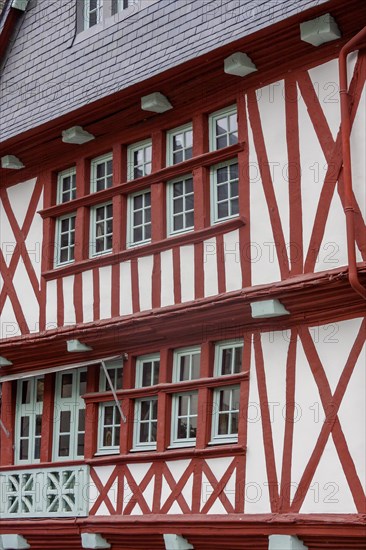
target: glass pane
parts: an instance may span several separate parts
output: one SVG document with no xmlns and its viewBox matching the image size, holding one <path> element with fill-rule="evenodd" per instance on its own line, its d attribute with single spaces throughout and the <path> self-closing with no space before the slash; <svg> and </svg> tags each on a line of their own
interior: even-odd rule
<svg viewBox="0 0 366 550">
<path fill-rule="evenodd" d="M 219 408 L 220 411 L 226 411 L 230 410 L 230 398 L 231 390 L 227 389 L 228 390 L 222 390 L 220 391 Z"/>
<path fill-rule="evenodd" d="M 86 392 L 86 385 L 87 375 L 86 371 L 79 373 L 79 382 L 80 380 L 79 389 L 79 395 L 84 395 Z"/>
<path fill-rule="evenodd" d="M 232 374 L 231 369 L 232 352 L 232 348 L 227 348 L 229 349 L 224 349 L 222 350 L 221 363 L 221 374 L 224 375 L 228 374 Z"/>
<path fill-rule="evenodd" d="M 103 432 L 103 446 L 108 447 L 112 445 L 112 434 L 113 436 L 112 429 L 110 428 L 105 428 Z"/>
<path fill-rule="evenodd" d="M 140 424 L 139 435 L 139 441 L 140 443 L 144 443 L 149 441 L 149 424 L 147 423 L 142 423 L 144 424 Z"/>
<path fill-rule="evenodd" d="M 77 454 L 79 456 L 83 456 L 84 454 L 84 438 L 85 440 L 84 434 L 79 434 L 78 437 Z"/>
<path fill-rule="evenodd" d="M 141 195 L 137 195 L 139 196 L 135 196 L 133 200 L 133 206 L 134 210 L 141 209 L 142 207 L 143 196 Z"/>
<path fill-rule="evenodd" d="M 38 460 L 39 458 L 40 460 L 40 453 L 41 441 L 40 437 L 36 437 L 38 438 L 35 438 L 34 452 L 34 459 Z"/>
<path fill-rule="evenodd" d="M 229 433 L 229 414 L 220 414 L 219 416 L 218 431 L 218 435 L 225 435 Z"/>
<path fill-rule="evenodd" d="M 188 193 L 192 193 L 193 191 L 193 179 L 190 178 L 185 181 L 185 192 Z"/>
<path fill-rule="evenodd" d="M 193 379 L 197 379 L 199 378 L 200 368 L 200 355 L 201 354 L 197 353 L 193 355 L 192 356 L 192 373 L 191 378 Z"/>
<path fill-rule="evenodd" d="M 154 420 L 158 419 L 157 418 L 157 413 L 158 403 L 157 399 L 154 399 L 152 402 L 152 414 L 151 418 Z"/>
<path fill-rule="evenodd" d="M 36 401 L 39 402 L 43 402 L 44 390 L 44 380 L 43 378 L 41 379 L 37 379 L 36 382 Z"/>
<path fill-rule="evenodd" d="M 138 227 L 133 230 L 133 242 L 139 242 L 143 240 L 142 235 L 142 227 Z"/>
<path fill-rule="evenodd" d="M 150 206 L 151 204 L 151 194 L 152 193 L 148 192 L 144 194 L 144 200 L 145 206 Z"/>
<path fill-rule="evenodd" d="M 153 366 L 153 385 L 155 385 L 159 383 L 159 372 L 160 362 L 158 361 L 154 361 Z"/>
<path fill-rule="evenodd" d="M 218 138 L 217 137 L 216 144 L 217 149 L 223 148 L 227 146 L 227 135 L 223 135 Z"/>
<path fill-rule="evenodd" d="M 241 347 L 237 347 L 235 350 L 234 369 L 234 373 L 239 373 L 241 370 L 242 362 L 242 358 L 243 348 Z"/>
<path fill-rule="evenodd" d="M 143 387 L 152 385 L 151 374 L 152 368 L 152 364 L 149 360 L 149 362 L 144 362 L 142 366 L 142 385 Z"/>
<path fill-rule="evenodd" d="M 238 143 L 238 136 L 237 132 L 236 132 L 229 134 L 229 145 L 233 145 L 237 143 Z"/>
<path fill-rule="evenodd" d="M 238 181 L 232 181 L 230 185 L 230 197 L 237 197 L 238 195 Z"/>
<path fill-rule="evenodd" d="M 197 425 L 197 417 L 191 417 L 190 420 L 189 438 L 194 438 L 196 437 Z"/>
<path fill-rule="evenodd" d="M 140 416 L 141 420 L 148 420 L 150 417 L 150 401 L 142 401 L 140 407 L 141 407 L 140 412 Z"/>
<path fill-rule="evenodd" d="M 116 389 L 122 389 L 122 368 L 120 367 L 117 368 L 116 379 Z"/>
<path fill-rule="evenodd" d="M 39 436 L 41 435 L 42 419 L 42 415 L 36 415 L 35 436 Z"/>
<path fill-rule="evenodd" d="M 225 118 L 219 119 L 216 122 L 216 135 L 218 136 L 227 133 L 228 129 L 228 122 L 227 117 L 223 117 Z"/>
<path fill-rule="evenodd" d="M 216 171 L 217 183 L 222 183 L 227 181 L 228 177 L 228 171 L 227 173 L 228 168 L 225 166 L 226 167 L 218 168 Z"/>
<path fill-rule="evenodd" d="M 151 442 L 155 442 L 157 439 L 157 422 L 155 422 L 151 424 L 151 431 L 150 440 Z"/>
<path fill-rule="evenodd" d="M 190 414 L 197 414 L 198 408 L 198 395 L 199 394 L 195 393 L 191 395 L 190 412 Z"/>
<path fill-rule="evenodd" d="M 151 238 L 151 224 L 147 224 L 146 226 L 145 224 L 145 239 L 147 239 L 147 240 Z"/>
<path fill-rule="evenodd" d="M 188 435 L 187 428 L 187 419 L 185 418 L 181 419 L 178 419 L 177 432 L 178 430 L 177 437 L 179 439 L 187 439 Z"/>
<path fill-rule="evenodd" d="M 103 163 L 99 164 L 98 164 L 96 168 L 96 175 L 98 179 L 104 177 L 105 173 L 105 164 Z"/>
<path fill-rule="evenodd" d="M 173 196 L 176 197 L 180 197 L 183 193 L 183 182 L 175 182 L 173 186 Z"/>
<path fill-rule="evenodd" d="M 180 150 L 173 153 L 173 164 L 176 164 L 182 162 L 184 160 L 183 156 L 183 152 L 184 151 Z"/>
<path fill-rule="evenodd" d="M 236 163 L 229 166 L 230 173 L 230 178 L 233 179 L 238 179 L 238 164 Z"/>
<path fill-rule="evenodd" d="M 175 213 L 179 213 L 183 211 L 183 200 L 182 198 L 178 198 L 173 201 L 173 212 Z"/>
<path fill-rule="evenodd" d="M 63 374 L 61 378 L 61 398 L 68 398 L 72 396 L 72 381 L 73 377 L 72 373 L 66 373 L 68 374 Z"/>
<path fill-rule="evenodd" d="M 65 457 L 69 456 L 70 452 L 70 436 L 68 435 L 60 435 L 59 440 L 59 456 Z"/>
<path fill-rule="evenodd" d="M 190 378 L 189 368 L 190 366 L 190 357 L 191 356 L 187 355 L 185 356 L 181 356 L 180 360 L 179 381 L 189 380 Z"/>
<path fill-rule="evenodd" d="M 153 147 L 149 146 L 145 148 L 145 159 L 147 162 L 151 162 L 152 158 L 152 148 Z"/>
<path fill-rule="evenodd" d="M 174 228 L 173 226 L 174 231 L 178 231 L 183 229 L 184 227 L 184 219 L 183 214 L 178 215 L 174 216 Z"/>
<path fill-rule="evenodd" d="M 106 406 L 104 409 L 104 424 L 107 425 L 112 425 L 113 423 L 113 411 L 114 407 L 112 406 Z"/>
<path fill-rule="evenodd" d="M 194 213 L 192 212 L 188 212 L 190 213 L 185 214 L 185 220 L 186 228 L 190 228 L 194 226 Z"/>
<path fill-rule="evenodd" d="M 188 413 L 188 407 L 189 397 L 191 396 L 185 395 L 181 396 L 179 396 L 178 407 L 178 416 L 186 416 Z"/>
<path fill-rule="evenodd" d="M 60 433 L 66 433 L 70 432 L 71 420 L 71 412 L 69 411 L 61 411 L 60 416 Z"/>
<path fill-rule="evenodd" d="M 230 433 L 232 434 L 236 434 L 238 433 L 238 429 L 239 413 L 233 413 L 231 416 L 231 428 Z"/>
<path fill-rule="evenodd" d="M 113 445 L 115 446 L 119 446 L 120 442 L 120 428 L 118 427 L 116 427 L 114 431 L 114 436 Z"/>
<path fill-rule="evenodd" d="M 231 215 L 235 215 L 238 214 L 239 210 L 239 203 L 238 199 L 235 199 L 231 201 Z"/>
<path fill-rule="evenodd" d="M 23 381 L 22 384 L 22 404 L 26 404 L 30 403 L 31 397 L 31 383 L 28 379 L 28 381 Z"/>
<path fill-rule="evenodd" d="M 228 184 L 224 183 L 226 184 L 220 184 L 217 188 L 217 192 L 218 200 L 221 201 L 226 200 L 228 197 Z"/>
<path fill-rule="evenodd" d="M 79 409 L 78 414 L 78 431 L 85 431 L 85 409 Z"/>
<path fill-rule="evenodd" d="M 20 436 L 23 437 L 28 437 L 29 435 L 29 417 L 25 416 L 24 416 L 22 417 L 21 418 L 21 423 Z"/>
<path fill-rule="evenodd" d="M 19 455 L 20 460 L 27 460 L 29 455 L 28 451 L 29 449 L 29 443 L 28 439 L 24 440 L 21 440 L 20 443 L 20 457 Z"/>
<path fill-rule="evenodd" d="M 224 203 L 220 203 L 218 206 L 218 218 L 221 219 L 226 217 L 229 215 L 228 210 L 228 203 L 226 202 Z"/>
</svg>

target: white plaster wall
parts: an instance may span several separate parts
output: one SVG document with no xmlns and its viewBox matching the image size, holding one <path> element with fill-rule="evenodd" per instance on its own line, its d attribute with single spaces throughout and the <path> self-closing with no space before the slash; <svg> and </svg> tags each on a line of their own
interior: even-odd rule
<svg viewBox="0 0 366 550">
<path fill-rule="evenodd" d="M 336 138 L 339 130 L 340 122 L 340 108 L 339 83 L 338 58 L 317 66 L 309 70 L 308 72 L 314 87 L 321 106 L 328 122 L 334 141 Z"/>
<path fill-rule="evenodd" d="M 93 313 L 93 297 L 94 293 L 93 288 L 93 275 L 92 270 L 82 272 L 82 292 L 83 314 L 83 322 L 85 323 L 93 321 L 94 316 Z"/>
<path fill-rule="evenodd" d="M 194 300 L 195 294 L 195 263 L 194 258 L 195 256 L 194 245 L 188 245 L 180 247 L 180 267 L 181 271 L 180 275 L 181 279 L 181 298 L 183 302 Z"/>
<path fill-rule="evenodd" d="M 138 258 L 138 271 L 139 289 L 140 307 L 141 311 L 151 309 L 152 305 L 152 282 L 153 260 L 153 255 Z"/>
<path fill-rule="evenodd" d="M 364 220 L 366 219 L 366 202 L 365 195 L 366 165 L 365 155 L 366 147 L 366 127 L 365 123 L 366 117 L 366 84 L 361 96 L 359 105 L 351 132 L 351 147 L 352 169 L 352 180 L 354 193 L 356 198 Z"/>
<path fill-rule="evenodd" d="M 242 276 L 240 252 L 239 230 L 237 230 L 223 235 L 224 243 L 225 273 L 226 285 L 226 289 L 228 292 L 242 288 Z"/>
<path fill-rule="evenodd" d="M 127 315 L 132 313 L 132 298 L 131 275 L 131 262 L 130 261 L 126 262 L 122 262 L 120 265 L 120 315 Z"/>
<path fill-rule="evenodd" d="M 64 313 L 64 325 L 72 325 L 76 323 L 75 309 L 74 302 L 74 279 L 75 279 L 74 275 L 62 278 L 63 293 Z"/>
<path fill-rule="evenodd" d="M 218 286 L 217 263 L 217 246 L 216 237 L 208 240 L 204 241 L 203 246 L 203 258 L 204 280 L 204 293 L 205 297 L 213 295 L 218 294 Z"/>
<path fill-rule="evenodd" d="M 162 252 L 160 256 L 161 260 L 161 305 L 162 307 L 174 304 L 174 288 L 173 259 L 172 250 L 168 250 Z"/>
<path fill-rule="evenodd" d="M 57 287 L 56 280 L 52 280 L 47 282 L 46 287 L 46 326 L 47 330 L 51 330 L 57 327 Z"/>
<path fill-rule="evenodd" d="M 99 268 L 99 282 L 100 304 L 100 319 L 105 319 L 111 317 L 111 310 L 112 288 L 112 270 L 111 266 L 107 266 Z"/>
</svg>

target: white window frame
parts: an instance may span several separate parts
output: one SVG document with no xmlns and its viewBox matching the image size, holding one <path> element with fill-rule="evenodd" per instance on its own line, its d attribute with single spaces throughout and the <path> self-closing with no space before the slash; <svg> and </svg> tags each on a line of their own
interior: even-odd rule
<svg viewBox="0 0 366 550">
<path fill-rule="evenodd" d="M 55 255 L 55 267 L 67 265 L 75 261 L 75 242 L 76 220 L 76 212 L 72 212 L 56 219 L 56 240 L 55 244 L 56 248 Z M 65 234 L 61 232 L 62 222 L 67 219 L 69 223 L 72 218 L 75 220 L 74 227 L 73 229 L 69 229 L 67 233 L 68 237 L 68 247 L 61 247 L 61 235 Z M 68 259 L 64 261 L 61 261 L 61 251 L 67 248 L 68 254 Z M 74 244 L 70 245 L 70 237 L 73 232 L 74 236 Z M 73 256 L 74 257 L 70 258 L 70 253 L 73 249 Z"/>
<path fill-rule="evenodd" d="M 201 355 L 201 350 L 200 346 L 196 346 L 192 347 L 181 348 L 174 351 L 173 362 L 173 382 L 177 383 L 190 380 L 199 380 L 200 376 L 200 371 L 197 378 L 192 378 L 192 355 Z M 180 372 L 179 374 L 180 367 L 180 363 L 181 357 L 185 357 L 189 356 L 190 360 L 189 373 L 189 377 L 185 379 L 180 379 Z"/>
<path fill-rule="evenodd" d="M 243 353 L 244 339 L 240 339 L 238 340 L 230 340 L 216 343 L 215 348 L 214 374 L 215 377 L 219 377 L 238 374 L 234 372 L 234 368 L 235 354 L 233 355 L 231 363 L 231 372 L 226 374 L 222 374 L 222 365 L 221 363 L 222 351 L 226 349 L 236 349 L 240 348 Z M 241 363 L 241 370 L 243 366 Z"/>
<path fill-rule="evenodd" d="M 144 177 L 147 175 L 151 174 L 152 168 L 152 140 L 148 139 L 137 143 L 132 144 L 128 146 L 127 153 L 127 160 L 128 164 L 127 169 L 127 180 L 130 181 Z M 142 165 L 134 165 L 134 153 L 142 149 L 143 153 L 144 161 Z M 135 167 L 139 167 L 142 166 L 143 170 L 143 175 L 135 178 L 134 173 Z M 146 150 L 150 147 L 151 149 L 151 161 L 146 161 Z M 150 164 L 150 171 L 146 173 L 146 165 Z"/>
<path fill-rule="evenodd" d="M 57 175 L 57 204 L 63 204 L 75 199 L 76 197 L 76 167 L 73 167 L 60 172 Z M 67 193 L 63 189 L 63 183 L 65 178 L 71 178 L 73 183 L 69 191 L 70 195 L 70 198 L 66 200 L 63 200 L 63 195 Z"/>
<path fill-rule="evenodd" d="M 134 212 L 133 208 L 133 204 L 134 198 L 141 195 L 145 195 L 150 194 L 150 203 L 149 207 L 143 206 L 142 210 L 143 214 L 143 223 L 139 225 L 143 228 L 143 234 L 145 234 L 145 227 L 150 224 L 150 234 L 151 232 L 152 223 L 151 216 L 151 192 L 150 187 L 149 189 L 137 192 L 129 195 L 128 197 L 127 218 L 128 218 L 127 225 L 127 247 L 130 248 L 147 244 L 151 242 L 151 237 L 146 239 L 146 238 L 139 241 L 133 242 L 133 235 L 135 226 L 133 224 L 133 214 Z M 150 207 L 150 222 L 145 222 L 145 211 Z"/>
<path fill-rule="evenodd" d="M 36 443 L 36 439 L 41 440 L 41 434 L 36 436 L 36 417 L 42 415 L 43 411 L 44 393 L 43 394 L 43 400 L 37 402 L 37 383 L 40 379 L 44 381 L 44 376 L 39 376 L 30 378 L 22 380 L 18 380 L 17 385 L 16 412 L 15 435 L 15 464 L 28 464 L 40 462 L 40 458 L 34 458 Z M 22 404 L 22 390 L 25 383 L 31 384 L 30 394 L 31 394 L 30 402 Z M 29 433 L 27 437 L 21 435 L 21 418 L 28 417 L 29 427 Z M 28 459 L 21 459 L 20 456 L 21 441 L 28 440 Z"/>
<path fill-rule="evenodd" d="M 213 395 L 213 404 L 212 425 L 211 444 L 224 443 L 233 443 L 238 441 L 238 433 L 230 434 L 218 434 L 219 428 L 220 416 L 225 414 L 229 416 L 229 426 L 231 426 L 233 413 L 238 415 L 238 425 L 239 422 L 240 406 L 238 401 L 237 405 L 237 409 L 233 407 L 232 398 L 233 400 L 233 391 L 238 389 L 239 393 L 239 400 L 240 402 L 240 385 L 234 385 L 232 386 L 226 386 L 215 388 Z M 230 401 L 231 407 L 228 411 L 220 411 L 220 391 L 231 391 L 230 397 Z"/>
<path fill-rule="evenodd" d="M 150 354 L 142 356 L 139 356 L 136 360 L 135 384 L 135 388 L 150 387 L 155 383 L 148 386 L 143 386 L 143 366 L 145 363 L 152 362 L 152 372 L 154 373 L 155 368 L 155 363 L 159 362 L 158 369 L 158 384 L 159 382 L 160 356 L 159 352 L 154 354 Z"/>
<path fill-rule="evenodd" d="M 96 9 L 92 10 L 90 10 L 90 4 L 91 0 L 84 0 L 83 19 L 84 17 L 84 30 L 86 30 L 95 26 L 102 22 L 103 18 L 103 0 L 97 0 L 97 2 Z M 90 25 L 90 16 L 91 12 L 96 12 L 97 14 L 96 23 L 92 25 Z"/>
<path fill-rule="evenodd" d="M 103 220 L 104 224 L 103 227 L 106 227 L 107 222 L 113 219 L 113 204 L 110 200 L 108 202 L 95 205 L 91 207 L 90 212 L 90 235 L 91 237 L 90 242 L 89 257 L 98 257 L 112 252 L 113 246 L 113 242 L 111 247 L 107 249 L 101 251 L 97 251 L 97 243 L 96 226 L 97 222 L 96 217 L 96 212 L 98 208 L 105 208 L 112 205 L 112 216 Z M 112 224 L 112 233 L 106 233 L 97 238 L 103 238 L 103 242 L 106 243 L 106 239 L 111 236 L 113 241 L 113 221 Z"/>
<path fill-rule="evenodd" d="M 189 158 L 193 158 L 193 127 L 191 123 L 173 129 L 167 132 L 166 136 L 167 138 L 167 165 L 170 166 L 175 165 L 180 163 L 174 163 L 174 157 L 173 140 L 176 135 L 180 134 L 184 134 L 184 146 L 181 151 L 183 151 L 183 160 L 179 162 L 183 162 L 189 159 L 186 158 L 186 152 L 188 149 L 192 149 L 192 154 Z M 188 132 L 192 132 L 192 146 L 186 147 L 186 135 Z"/>
<path fill-rule="evenodd" d="M 105 362 L 105 365 L 113 385 L 116 390 L 122 389 L 123 369 L 123 361 L 120 359 L 110 360 Z M 102 392 L 112 391 L 107 387 L 109 384 L 105 374 L 104 369 L 100 366 L 99 386 L 99 390 Z M 121 372 L 120 380 L 120 384 L 117 383 L 119 371 Z"/>
<path fill-rule="evenodd" d="M 228 161 L 217 164 L 218 165 L 211 166 L 210 171 L 211 193 L 211 223 L 214 224 L 223 222 L 227 220 L 235 218 L 239 216 L 239 170 L 238 159 L 236 158 Z M 236 164 L 238 165 L 238 195 L 231 197 L 230 196 L 225 200 L 229 203 L 229 208 L 231 211 L 231 205 L 233 200 L 236 199 L 238 202 L 238 213 L 230 214 L 224 217 L 218 218 L 218 192 L 217 171 L 218 169 L 231 166 Z M 230 189 L 230 181 L 236 181 L 234 180 L 227 180 Z"/>
<path fill-rule="evenodd" d="M 216 134 L 216 124 L 217 120 L 227 117 L 228 118 L 234 114 L 238 115 L 237 114 L 237 105 L 235 104 L 220 110 L 213 113 L 209 116 L 209 131 L 210 151 L 215 151 L 219 149 L 226 148 L 224 147 L 217 148 L 216 140 L 218 136 Z M 224 135 L 228 136 L 234 132 L 229 132 Z M 227 147 L 231 145 L 228 142 L 226 146 Z M 239 141 L 237 139 L 236 143 Z M 235 131 L 238 132 L 238 130 Z"/>
<path fill-rule="evenodd" d="M 108 154 L 102 155 L 98 157 L 91 160 L 90 167 L 90 192 L 93 193 L 98 192 L 113 186 L 113 154 L 109 152 Z M 97 169 L 98 165 L 102 164 L 106 167 L 108 162 L 112 162 L 112 170 L 111 174 L 106 175 L 103 177 L 104 181 L 104 187 L 97 192 Z M 107 186 L 106 181 L 108 177 L 112 178 L 111 184 Z"/>
<path fill-rule="evenodd" d="M 83 372 L 87 373 L 87 368 L 80 368 L 76 369 L 66 370 L 56 373 L 54 412 L 54 426 L 53 449 L 53 461 L 68 461 L 83 458 L 84 455 L 77 455 L 78 441 L 78 434 L 84 434 L 84 444 L 85 442 L 85 430 L 83 431 L 78 429 L 79 413 L 80 410 L 85 410 L 85 402 L 80 395 L 80 374 Z M 69 456 L 59 456 L 59 436 L 67 432 L 60 432 L 61 414 L 64 411 L 70 411 L 70 427 Z M 62 376 L 66 374 L 72 374 L 72 393 L 71 397 L 61 398 L 61 384 Z"/>
<path fill-rule="evenodd" d="M 119 438 L 117 444 L 112 443 L 109 445 L 104 445 L 104 430 L 108 427 L 111 431 L 111 437 L 113 442 L 115 438 L 115 433 L 116 429 L 120 430 L 121 422 L 121 417 L 117 406 L 114 401 L 99 403 L 98 441 L 98 454 L 111 454 L 118 453 L 120 449 Z M 113 420 L 112 424 L 105 425 L 105 412 L 107 407 L 111 407 L 113 411 Z"/>
<path fill-rule="evenodd" d="M 197 418 L 197 425 L 198 423 L 198 390 L 193 390 L 191 391 L 187 391 L 174 394 L 172 400 L 172 414 L 171 437 L 171 443 L 170 447 L 188 447 L 195 446 L 196 442 L 196 437 L 178 438 L 178 422 L 179 418 Z M 189 412 L 187 416 L 178 417 L 179 407 L 179 401 L 181 397 L 185 397 L 189 397 Z M 193 414 L 190 414 L 191 405 L 191 401 L 193 396 L 197 396 L 197 413 Z"/>
<path fill-rule="evenodd" d="M 193 220 L 193 225 L 186 227 L 185 214 L 192 212 L 194 217 L 194 203 L 193 205 L 193 209 L 189 210 L 185 210 L 186 202 L 186 197 L 192 194 L 194 202 L 194 198 L 193 175 L 186 175 L 169 181 L 167 184 L 167 201 L 168 235 L 170 236 L 189 232 L 194 230 L 194 218 Z M 184 209 L 178 214 L 183 216 L 183 222 L 184 227 L 182 229 L 174 230 L 174 193 L 173 189 L 175 184 L 182 181 L 185 189 L 185 183 L 188 179 L 192 180 L 192 193 L 180 195 L 183 201 Z"/>
<path fill-rule="evenodd" d="M 132 451 L 156 450 L 157 444 L 156 440 L 154 441 L 143 442 L 139 441 L 139 435 L 140 437 L 139 429 L 142 422 L 149 425 L 149 439 L 151 439 L 152 424 L 156 424 L 156 432 L 157 430 L 158 415 L 156 415 L 156 419 L 153 419 L 150 415 L 152 411 L 153 403 L 156 403 L 156 407 L 158 407 L 157 403 L 158 399 L 157 394 L 153 396 L 148 396 L 136 399 L 134 409 L 134 419 L 133 442 L 133 447 Z M 149 402 L 149 419 L 144 421 L 141 420 L 141 406 L 143 402 Z"/>
<path fill-rule="evenodd" d="M 135 399 L 134 408 L 133 450 L 152 450 L 156 449 L 156 441 L 142 442 L 139 441 L 139 429 L 141 413 L 141 402 L 150 402 L 150 412 L 151 410 L 151 402 L 157 401 L 157 395 L 152 395 Z M 151 380 L 153 381 L 156 367 L 158 371 L 157 379 L 159 384 L 160 356 L 160 353 L 155 353 L 137 357 L 136 361 L 135 382 L 135 388 L 149 388 L 157 384 L 152 384 L 147 386 L 143 385 L 143 367 L 145 363 L 151 363 Z M 157 422 L 157 417 L 156 420 L 149 420 L 149 433 L 151 433 L 151 422 Z"/>
</svg>

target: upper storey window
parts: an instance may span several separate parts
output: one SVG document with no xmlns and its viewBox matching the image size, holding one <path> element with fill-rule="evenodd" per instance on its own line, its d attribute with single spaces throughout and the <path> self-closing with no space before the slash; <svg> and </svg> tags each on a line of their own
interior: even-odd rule
<svg viewBox="0 0 366 550">
<path fill-rule="evenodd" d="M 71 213 L 56 219 L 56 239 L 55 262 L 56 266 L 60 266 L 74 261 L 75 235 L 75 230 L 76 212 Z M 72 168 L 59 173 L 57 179 L 57 203 L 62 204 L 70 201 L 76 198 L 76 168 Z"/>
<path fill-rule="evenodd" d="M 113 180 L 113 175 L 112 154 L 109 154 L 93 159 L 91 163 L 91 191 L 95 192 L 103 190 L 112 186 Z"/>
<path fill-rule="evenodd" d="M 138 4 L 140 0 L 84 0 L 83 11 L 83 25 L 81 30 L 86 30 L 96 25 L 102 21 L 128 8 L 133 5 Z M 83 2 L 80 0 L 80 5 Z M 77 1 L 79 5 L 79 0 L 77 0 Z"/>
<path fill-rule="evenodd" d="M 72 200 L 76 198 L 76 168 L 72 168 L 59 173 L 58 176 L 57 202 L 60 204 Z"/>
<path fill-rule="evenodd" d="M 101 21 L 102 17 L 102 0 L 85 0 L 84 5 L 84 20 L 85 30 L 97 24 Z"/>
<path fill-rule="evenodd" d="M 152 144 L 151 139 L 131 145 L 128 149 L 128 180 L 131 180 L 151 174 L 152 166 Z"/>
<path fill-rule="evenodd" d="M 210 116 L 210 150 L 217 150 L 238 143 L 238 133 L 237 110 L 236 106 L 231 106 L 230 108 L 224 109 L 214 113 Z"/>
<path fill-rule="evenodd" d="M 193 134 L 192 125 L 190 124 L 172 130 L 167 133 L 167 155 L 168 165 L 173 165 L 192 158 L 193 150 Z"/>
</svg>

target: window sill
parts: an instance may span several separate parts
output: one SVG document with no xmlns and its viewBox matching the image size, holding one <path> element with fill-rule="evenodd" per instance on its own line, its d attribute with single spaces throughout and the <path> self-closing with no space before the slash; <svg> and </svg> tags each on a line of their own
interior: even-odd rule
<svg viewBox="0 0 366 550">
<path fill-rule="evenodd" d="M 41 274 L 46 280 L 50 280 L 65 276 L 79 273 L 97 267 L 102 267 L 108 265 L 112 265 L 139 257 L 151 255 L 180 246 L 198 243 L 224 233 L 233 231 L 241 227 L 246 224 L 245 218 L 237 217 L 228 221 L 217 224 L 198 230 L 186 233 L 129 249 L 114 253 L 109 253 L 98 257 L 85 259 L 68 265 L 47 271 Z"/>
</svg>

